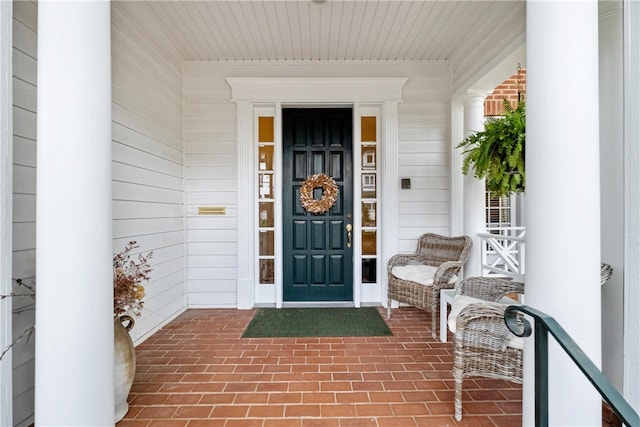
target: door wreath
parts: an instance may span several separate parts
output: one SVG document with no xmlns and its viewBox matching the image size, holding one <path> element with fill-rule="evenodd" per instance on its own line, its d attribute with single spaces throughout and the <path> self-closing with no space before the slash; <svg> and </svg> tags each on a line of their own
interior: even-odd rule
<svg viewBox="0 0 640 427">
<path fill-rule="evenodd" d="M 303 183 L 300 188 L 300 203 L 305 210 L 313 214 L 321 214 L 327 212 L 336 202 L 338 194 L 338 187 L 335 181 L 330 176 L 321 173 L 309 176 Z M 319 199 L 314 199 L 313 193 L 314 189 L 320 187 L 323 191 L 322 197 Z"/>
</svg>

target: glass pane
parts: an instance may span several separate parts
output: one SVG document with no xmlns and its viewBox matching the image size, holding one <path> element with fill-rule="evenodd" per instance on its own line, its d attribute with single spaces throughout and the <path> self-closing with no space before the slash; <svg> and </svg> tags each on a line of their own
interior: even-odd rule
<svg viewBox="0 0 640 427">
<path fill-rule="evenodd" d="M 362 199 L 371 198 L 376 198 L 376 173 L 364 173 L 361 175 L 362 183 Z"/>
<path fill-rule="evenodd" d="M 259 255 L 264 256 L 270 256 L 274 255 L 274 231 L 267 231 L 261 230 L 259 234 L 259 244 L 260 248 Z"/>
<path fill-rule="evenodd" d="M 270 259 L 261 259 L 260 262 L 260 283 L 265 284 L 274 284 L 274 260 Z"/>
<path fill-rule="evenodd" d="M 259 117 L 258 122 L 259 131 L 258 132 L 258 142 L 274 142 L 274 117 Z"/>
<path fill-rule="evenodd" d="M 366 231 L 362 230 L 362 255 L 376 255 L 376 231 Z"/>
<path fill-rule="evenodd" d="M 363 116 L 361 119 L 361 142 L 369 142 L 376 141 L 376 117 Z"/>
<path fill-rule="evenodd" d="M 259 227 L 274 227 L 274 204 L 271 202 L 260 202 L 259 205 Z"/>
<path fill-rule="evenodd" d="M 375 169 L 376 165 L 376 146 L 362 146 L 362 169 Z"/>
<path fill-rule="evenodd" d="M 376 227 L 376 203 L 362 202 L 362 227 Z"/>
<path fill-rule="evenodd" d="M 362 283 L 376 283 L 376 261 L 378 261 L 375 258 L 371 259 L 362 259 Z"/>
<path fill-rule="evenodd" d="M 273 170 L 273 159 L 274 147 L 271 145 L 267 146 L 259 146 L 259 170 Z"/>
<path fill-rule="evenodd" d="M 266 198 L 273 198 L 274 194 L 273 189 L 273 174 L 259 174 L 259 197 L 263 199 Z"/>
</svg>

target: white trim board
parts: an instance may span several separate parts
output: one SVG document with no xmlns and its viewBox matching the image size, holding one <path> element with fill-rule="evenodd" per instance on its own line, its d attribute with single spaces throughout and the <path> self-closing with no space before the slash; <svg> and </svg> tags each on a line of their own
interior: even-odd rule
<svg viewBox="0 0 640 427">
<path fill-rule="evenodd" d="M 363 104 L 376 104 L 382 107 L 381 120 L 384 145 L 381 162 L 381 215 L 383 219 L 380 260 L 386 259 L 386 255 L 396 253 L 398 230 L 397 207 L 398 191 L 398 105 L 402 100 L 402 90 L 408 78 L 272 78 L 230 77 L 226 79 L 232 90 L 232 101 L 237 104 L 238 188 L 254 188 L 254 174 L 253 107 L 267 104 L 274 105 L 278 112 L 283 104 L 310 105 L 315 106 L 345 104 L 352 105 L 356 108 Z M 255 288 L 257 280 L 254 269 L 253 257 L 254 251 L 254 191 L 246 191 L 239 194 L 237 211 L 238 245 L 237 308 L 248 309 L 255 306 Z M 384 275 L 381 279 L 381 302 L 385 301 L 386 283 Z M 277 292 L 276 306 L 282 306 L 282 292 Z M 354 290 L 354 298 L 358 298 L 361 292 Z M 356 306 L 361 302 L 354 300 Z"/>
<path fill-rule="evenodd" d="M 624 356 L 623 379 L 624 395 L 636 411 L 640 411 L 640 384 L 637 380 L 640 376 L 640 314 L 637 308 L 640 303 L 640 244 L 640 189 L 638 185 L 640 176 L 637 165 L 640 160 L 640 85 L 639 81 L 640 71 L 640 3 L 630 0 L 626 0 L 623 7 L 624 31 L 624 98 L 625 172 L 625 267 L 624 290 Z"/>
</svg>

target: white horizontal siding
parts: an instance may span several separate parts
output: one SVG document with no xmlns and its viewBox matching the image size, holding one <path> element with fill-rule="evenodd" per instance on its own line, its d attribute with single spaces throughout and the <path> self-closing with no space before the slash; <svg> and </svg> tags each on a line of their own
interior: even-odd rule
<svg viewBox="0 0 640 427">
<path fill-rule="evenodd" d="M 35 286 L 35 230 L 36 184 L 36 116 L 37 34 L 36 30 L 37 8 L 36 3 L 26 2 L 14 2 L 13 7 L 13 142 L 13 234 L 12 277 L 21 279 L 27 284 Z M 12 353 L 13 375 L 13 426 L 24 426 L 32 424 L 34 415 L 34 373 L 35 339 L 33 335 L 30 340 L 22 339 L 14 345 Z M 34 325 L 35 320 L 34 299 L 28 295 L 13 298 L 12 334 L 15 340 Z M 13 284 L 13 292 L 19 295 L 31 293 L 26 289 Z"/>
<path fill-rule="evenodd" d="M 408 77 L 399 111 L 399 170 L 403 177 L 412 178 L 412 189 L 401 191 L 397 208 L 400 216 L 399 247 L 403 252 L 414 251 L 419 234 L 429 231 L 449 234 L 449 172 L 450 73 L 445 63 L 439 62 L 428 63 L 406 62 L 385 63 L 380 61 L 306 62 L 276 62 L 254 61 L 250 63 L 234 62 L 187 62 L 184 68 L 185 184 L 187 217 L 188 253 L 187 257 L 189 306 L 216 307 L 236 306 L 236 294 L 234 283 L 236 263 L 236 201 L 238 197 L 236 143 L 236 105 L 230 101 L 231 93 L 225 77 Z M 218 217 L 197 216 L 197 206 L 220 206 L 226 208 L 226 215 Z"/>
<path fill-rule="evenodd" d="M 193 80 L 187 64 L 185 68 L 184 92 L 185 182 L 188 240 L 187 251 L 188 303 L 190 307 L 236 307 L 236 260 L 237 254 L 236 233 L 237 175 L 236 134 L 236 106 L 230 102 L 230 91 L 223 74 L 215 73 L 203 79 Z M 225 208 L 225 216 L 198 216 L 199 206 L 217 206 Z"/>
<path fill-rule="evenodd" d="M 32 139 L 23 138 L 14 134 L 13 143 L 13 160 L 14 164 L 22 166 L 28 166 L 35 167 L 36 163 L 36 141 Z"/>
<path fill-rule="evenodd" d="M 185 259 L 184 199 L 182 121 L 182 76 L 160 55 L 157 47 L 150 45 L 135 26 L 116 8 L 112 7 L 112 80 L 113 119 L 112 134 L 113 214 L 114 252 L 121 251 L 129 241 L 135 240 L 140 247 L 135 253 L 153 251 L 151 279 L 145 286 L 144 308 L 131 333 L 134 342 L 138 343 L 186 308 L 184 276 Z"/>
<path fill-rule="evenodd" d="M 135 235 L 142 236 L 161 233 L 176 232 L 182 232 L 184 228 L 184 221 L 180 218 L 158 218 L 154 219 L 148 219 L 142 223 L 137 219 L 115 219 L 113 222 L 113 236 L 117 239 L 125 239 L 129 236 Z"/>
<path fill-rule="evenodd" d="M 418 237 L 425 232 L 431 232 L 449 235 L 450 169 L 450 144 L 449 140 L 450 106 L 449 102 L 450 82 L 447 74 L 416 77 L 409 80 L 414 84 L 406 86 L 404 96 L 405 103 L 399 105 L 399 146 L 398 159 L 401 178 L 411 178 L 411 189 L 400 189 L 398 211 L 400 225 L 398 239 L 399 252 L 415 252 Z"/>
</svg>

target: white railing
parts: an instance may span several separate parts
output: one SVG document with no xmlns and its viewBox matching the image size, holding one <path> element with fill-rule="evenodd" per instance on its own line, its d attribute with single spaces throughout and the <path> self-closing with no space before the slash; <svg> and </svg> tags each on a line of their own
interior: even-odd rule
<svg viewBox="0 0 640 427">
<path fill-rule="evenodd" d="M 482 259 L 482 275 L 488 277 L 509 277 L 520 282 L 524 282 L 525 270 L 525 227 L 497 227 L 495 228 L 488 228 L 486 233 L 477 233 L 481 239 Z"/>
</svg>

